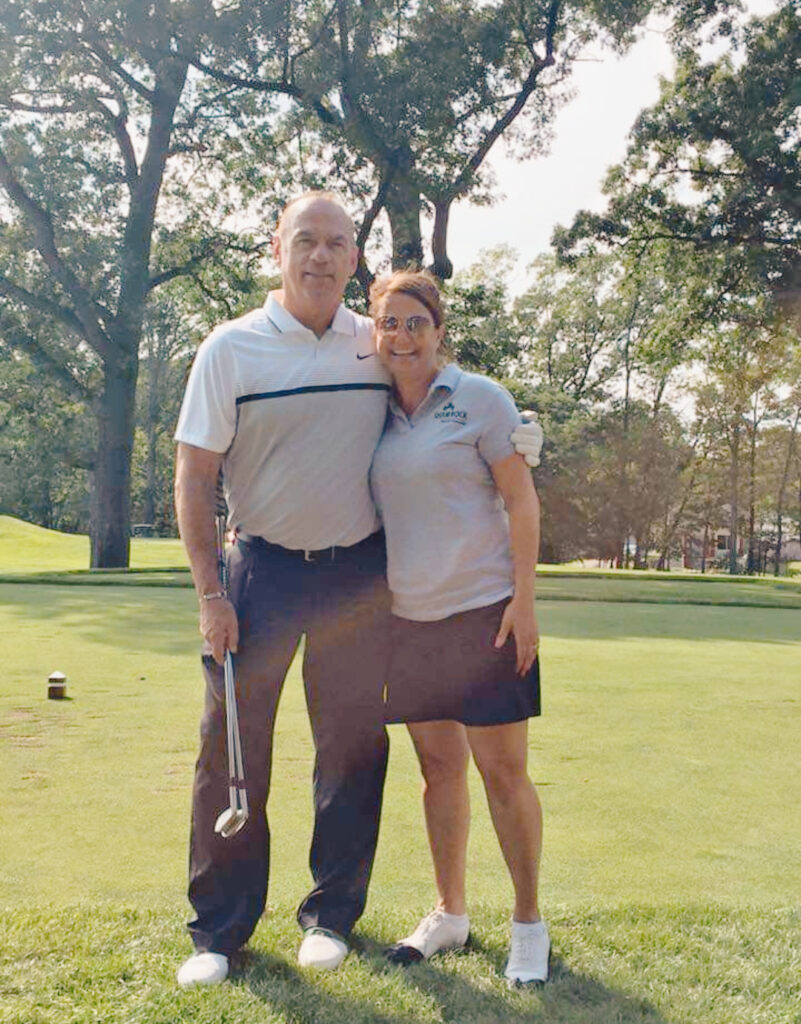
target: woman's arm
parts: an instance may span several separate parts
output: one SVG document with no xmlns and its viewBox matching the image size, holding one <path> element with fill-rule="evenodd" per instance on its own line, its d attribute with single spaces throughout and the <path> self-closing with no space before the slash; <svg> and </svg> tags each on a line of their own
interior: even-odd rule
<svg viewBox="0 0 801 1024">
<path fill-rule="evenodd" d="M 491 471 L 497 488 L 506 506 L 510 525 L 510 539 L 514 568 L 514 594 L 504 613 L 495 646 L 500 648 L 506 641 L 510 633 L 514 634 L 517 651 L 517 670 L 521 675 L 528 671 L 537 656 L 539 637 L 535 608 L 535 571 L 539 553 L 540 531 L 540 504 L 528 467 L 521 455 L 513 454 L 491 465 Z"/>
</svg>

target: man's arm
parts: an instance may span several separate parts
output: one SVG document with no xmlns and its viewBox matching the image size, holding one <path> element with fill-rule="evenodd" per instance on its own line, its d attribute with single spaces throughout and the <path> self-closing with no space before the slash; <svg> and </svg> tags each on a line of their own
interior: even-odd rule
<svg viewBox="0 0 801 1024">
<path fill-rule="evenodd" d="M 543 430 L 537 419 L 537 413 L 530 410 L 521 412 L 522 421 L 511 435 L 510 439 L 514 445 L 516 452 L 524 457 L 527 464 L 532 467 L 540 466 L 540 455 L 543 442 Z"/>
<path fill-rule="evenodd" d="M 236 652 L 238 641 L 238 625 L 235 610 L 227 599 L 204 600 L 204 595 L 214 594 L 220 591 L 217 561 L 215 518 L 217 482 L 223 455 L 201 448 L 179 442 L 177 452 L 175 488 L 175 500 L 179 531 L 187 553 L 193 580 L 200 602 L 200 632 L 211 646 L 214 659 L 222 665 L 226 648 Z"/>
</svg>

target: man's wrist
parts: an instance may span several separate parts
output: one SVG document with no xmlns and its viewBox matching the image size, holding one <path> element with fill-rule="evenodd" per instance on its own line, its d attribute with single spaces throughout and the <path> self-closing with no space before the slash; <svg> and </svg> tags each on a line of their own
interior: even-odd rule
<svg viewBox="0 0 801 1024">
<path fill-rule="evenodd" d="M 226 592 L 222 590 L 201 593 L 199 599 L 203 602 L 208 602 L 218 600 L 223 600 L 227 598 Z"/>
</svg>

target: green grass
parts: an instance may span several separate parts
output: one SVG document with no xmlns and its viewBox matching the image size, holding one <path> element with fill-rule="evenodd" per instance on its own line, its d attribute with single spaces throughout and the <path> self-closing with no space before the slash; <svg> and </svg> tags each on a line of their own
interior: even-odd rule
<svg viewBox="0 0 801 1024">
<path fill-rule="evenodd" d="M 32 1024 L 131 1024 L 136 1021 L 151 1024 L 275 1024 L 279 1022 L 347 1022 L 351 1024 L 504 1024 L 675 1024 L 791 1024 L 799 1019 L 801 914 L 790 909 L 759 912 L 677 907 L 572 913 L 561 908 L 550 915 L 555 949 L 552 983 L 536 991 L 509 991 L 498 976 L 505 958 L 506 920 L 495 908 L 483 907 L 468 953 L 448 955 L 406 971 L 386 965 L 379 952 L 404 923 L 399 914 L 368 912 L 360 929 L 358 955 L 351 955 L 336 973 L 316 977 L 297 968 L 292 955 L 295 939 L 290 906 L 280 906 L 262 920 L 250 947 L 239 960 L 231 983 L 214 990 L 179 992 L 174 985 L 174 966 L 187 950 L 179 915 L 131 906 L 102 906 L 89 909 L 14 911 L 5 916 L 0 967 L 0 1007 L 8 1008 L 4 1021 Z"/>
<path fill-rule="evenodd" d="M 0 572 L 7 574 L 87 570 L 90 554 L 88 537 L 49 530 L 13 517 L 0 515 Z M 139 569 L 188 566 L 181 540 L 159 538 L 131 538 L 131 567 Z"/>
<path fill-rule="evenodd" d="M 510 888 L 475 774 L 469 871 L 474 947 L 405 973 L 385 966 L 379 948 L 408 929 L 431 904 L 433 889 L 419 805 L 418 771 L 404 729 L 394 728 L 381 843 L 367 912 L 356 933 L 359 950 L 336 975 L 319 977 L 296 969 L 294 905 L 307 889 L 312 750 L 297 663 L 287 682 L 278 723 L 271 820 L 275 840 L 270 907 L 230 985 L 213 992 L 180 993 L 174 987 L 173 970 L 190 949 L 183 928 L 188 805 L 202 690 L 196 655 L 196 603 L 190 590 L 143 586 L 0 585 L 0 634 L 7 638 L 0 696 L 0 1019 L 15 1024 L 50 1022 L 345 1022 L 483 1024 L 527 1021 L 719 1024 L 801 1022 L 801 918 L 794 908 L 801 885 L 801 817 L 797 813 L 801 617 L 794 608 L 542 600 L 544 716 L 530 726 L 531 769 L 547 815 L 541 900 L 554 934 L 555 982 L 537 993 L 507 992 L 498 976 L 505 954 Z M 56 667 L 68 674 L 69 701 L 46 700 L 46 676 Z M 635 591 L 647 580 L 623 582 Z"/>
<path fill-rule="evenodd" d="M 544 600 L 590 601 L 634 603 L 725 605 L 756 607 L 801 608 L 801 577 L 731 577 L 724 575 L 700 575 L 684 572 L 661 573 L 630 570 L 580 569 L 573 563 L 569 566 L 541 565 L 538 574 L 538 594 Z M 0 516 L 0 582 L 56 583 L 86 586 L 143 586 L 192 587 L 185 554 L 178 539 L 133 538 L 131 542 L 131 568 L 127 570 L 88 570 L 88 538 L 49 531 L 7 516 Z"/>
</svg>

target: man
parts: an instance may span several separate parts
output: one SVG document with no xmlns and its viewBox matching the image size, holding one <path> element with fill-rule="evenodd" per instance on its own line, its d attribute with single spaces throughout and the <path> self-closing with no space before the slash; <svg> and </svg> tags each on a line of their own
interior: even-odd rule
<svg viewBox="0 0 801 1024">
<path fill-rule="evenodd" d="M 369 465 L 384 424 L 389 381 L 375 354 L 370 321 L 346 310 L 340 300 L 358 259 L 352 220 L 334 195 L 311 192 L 287 205 L 272 244 L 281 275 L 281 289 L 269 295 L 265 306 L 216 329 L 198 349 L 177 428 L 176 509 L 199 600 L 206 696 L 193 793 L 189 896 L 197 916 L 189 927 L 197 951 L 177 972 L 181 986 L 218 983 L 227 976 L 231 955 L 250 937 L 266 904 L 270 838 L 265 809 L 269 788 L 273 727 L 282 685 L 301 637 L 305 635 L 303 676 L 316 753 L 314 772 L 315 823 L 310 858 L 314 887 L 299 908 L 298 919 L 304 934 L 297 959 L 302 966 L 335 969 L 347 954 L 347 937 L 363 910 L 376 847 L 388 747 L 382 709 L 388 607 L 383 536 L 368 486 Z M 228 796 L 222 663 L 226 648 L 236 653 L 237 686 L 250 816 L 243 830 L 229 839 L 215 834 L 214 823 Z M 221 594 L 216 565 L 214 519 L 217 478 L 222 467 L 230 526 L 239 538 L 229 558 L 230 600 Z"/>
</svg>

